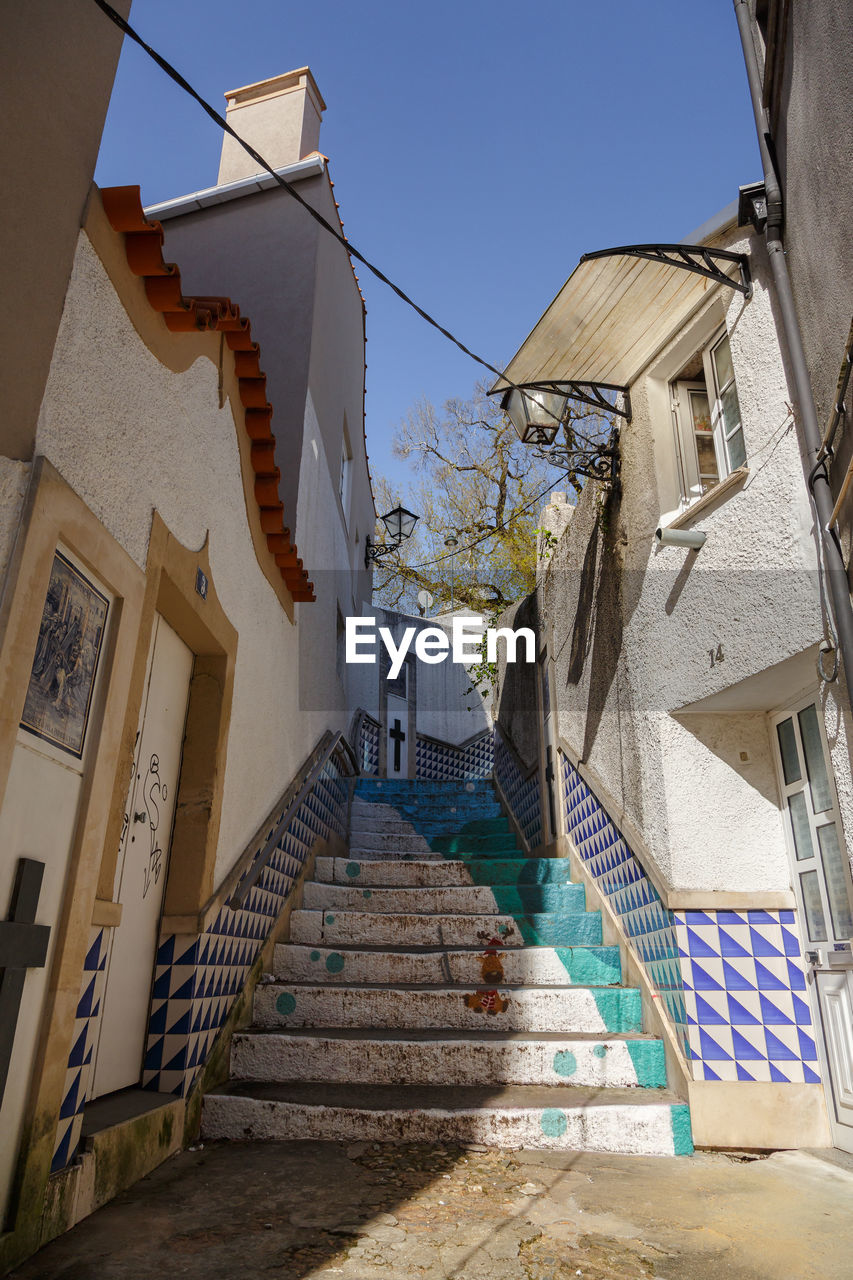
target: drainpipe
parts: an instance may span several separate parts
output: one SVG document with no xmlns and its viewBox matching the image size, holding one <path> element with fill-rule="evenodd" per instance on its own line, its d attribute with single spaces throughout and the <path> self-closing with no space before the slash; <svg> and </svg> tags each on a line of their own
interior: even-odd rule
<svg viewBox="0 0 853 1280">
<path fill-rule="evenodd" d="M 818 568 L 830 587 L 838 647 L 847 682 L 848 701 L 853 712 L 853 614 L 847 573 L 838 543 L 830 527 L 834 504 L 830 487 L 826 453 L 822 452 L 822 439 L 782 240 L 783 202 L 781 187 L 771 155 L 769 124 L 762 99 L 762 78 L 752 31 L 748 0 L 733 0 L 742 45 L 759 144 L 767 202 L 766 245 L 781 315 L 782 331 L 789 355 L 799 413 L 796 417 L 802 447 L 804 471 L 813 504 L 822 552 L 822 564 Z"/>
</svg>

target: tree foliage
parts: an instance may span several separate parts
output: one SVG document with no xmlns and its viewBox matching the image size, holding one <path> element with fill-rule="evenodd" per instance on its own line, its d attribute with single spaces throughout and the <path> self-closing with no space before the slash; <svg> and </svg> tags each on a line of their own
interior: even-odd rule
<svg viewBox="0 0 853 1280">
<path fill-rule="evenodd" d="M 374 562 L 374 598 L 378 604 L 416 614 L 418 591 L 425 589 L 435 598 L 430 614 L 450 608 L 451 601 L 493 616 L 535 589 L 537 527 L 543 492 L 565 480 L 567 487 L 579 492 L 590 475 L 596 475 L 596 462 L 610 435 L 611 423 L 605 416 L 570 415 L 552 449 L 524 445 L 494 399 L 479 385 L 470 400 L 448 400 L 440 411 L 426 399 L 419 401 L 395 432 L 393 456 L 409 463 L 415 476 L 407 492 L 380 476 L 376 485 L 377 510 L 382 513 L 401 503 L 421 516 L 414 534 L 395 552 Z M 452 554 L 444 542 L 451 533 L 459 540 Z"/>
</svg>

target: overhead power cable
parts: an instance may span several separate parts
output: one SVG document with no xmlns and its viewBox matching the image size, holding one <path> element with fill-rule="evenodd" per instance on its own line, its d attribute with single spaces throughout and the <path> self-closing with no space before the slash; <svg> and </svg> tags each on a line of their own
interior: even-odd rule
<svg viewBox="0 0 853 1280">
<path fill-rule="evenodd" d="M 542 498 L 568 476 L 567 472 L 561 475 L 526 504 L 514 511 L 502 522 L 465 547 L 454 550 L 434 560 L 413 565 L 399 565 L 401 573 L 432 567 L 453 557 L 457 557 L 474 548 L 505 528 Z"/>
<path fill-rule="evenodd" d="M 274 181 L 297 201 L 320 226 L 344 246 L 347 252 L 390 289 L 425 321 L 474 361 L 498 377 L 504 377 L 503 373 L 491 363 L 472 351 L 421 307 L 401 288 L 363 254 L 335 227 L 300 194 L 296 187 L 275 170 L 258 152 L 237 133 L 227 121 L 167 60 L 148 44 L 130 24 L 105 0 L 93 1 L 121 31 L 136 44 L 181 88 L 194 99 L 214 122 L 237 142 Z M 507 382 L 508 387 L 516 390 L 515 384 Z"/>
</svg>

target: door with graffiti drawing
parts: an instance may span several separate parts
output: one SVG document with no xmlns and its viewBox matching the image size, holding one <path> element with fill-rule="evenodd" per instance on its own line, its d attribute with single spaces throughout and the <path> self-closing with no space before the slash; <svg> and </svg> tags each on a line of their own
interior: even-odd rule
<svg viewBox="0 0 853 1280">
<path fill-rule="evenodd" d="M 121 904 L 121 923 L 113 930 L 107 963 L 104 999 L 91 1094 L 95 1098 L 138 1083 L 141 1077 L 151 988 L 171 840 L 194 655 L 162 617 L 157 615 L 149 660 L 117 870 L 115 900 Z"/>
</svg>

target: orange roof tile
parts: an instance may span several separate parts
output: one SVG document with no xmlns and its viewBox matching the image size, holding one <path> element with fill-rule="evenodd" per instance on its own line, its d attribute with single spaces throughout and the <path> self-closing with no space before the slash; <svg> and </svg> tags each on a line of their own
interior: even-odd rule
<svg viewBox="0 0 853 1280">
<path fill-rule="evenodd" d="M 160 222 L 150 222 L 145 218 L 138 185 L 102 189 L 101 195 L 106 215 L 114 230 L 124 234 L 126 258 L 131 271 L 144 279 L 145 293 L 152 308 L 162 314 L 165 325 L 173 332 L 220 330 L 233 356 L 246 432 L 252 441 L 251 459 L 255 477 L 254 491 L 268 548 L 295 602 L 316 601 L 314 590 L 283 521 L 284 509 L 279 497 L 280 472 L 274 461 L 275 437 L 271 427 L 272 407 L 266 399 L 266 378 L 259 365 L 260 348 L 251 338 L 250 321 L 228 297 L 184 296 L 177 264 L 164 262 L 162 255 L 163 233 Z"/>
</svg>

